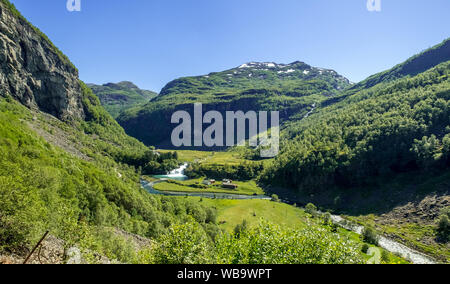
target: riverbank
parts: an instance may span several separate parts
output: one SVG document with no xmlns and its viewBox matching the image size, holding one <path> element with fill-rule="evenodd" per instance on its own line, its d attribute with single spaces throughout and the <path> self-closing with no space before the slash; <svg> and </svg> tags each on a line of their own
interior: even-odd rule
<svg viewBox="0 0 450 284">
<path fill-rule="evenodd" d="M 179 197 L 185 196 L 206 198 L 213 199 L 236 200 L 271 200 L 270 197 L 263 195 L 257 196 L 237 195 L 221 193 L 210 193 L 176 192 L 162 192 L 154 189 L 154 185 L 165 181 L 158 180 L 151 182 L 145 180 L 141 180 L 141 184 L 144 189 L 151 194 Z M 437 262 L 430 257 L 406 246 L 400 243 L 380 235 L 379 246 L 394 254 L 401 256 L 401 257 L 410 261 L 414 264 L 434 264 Z M 363 231 L 364 227 L 351 222 L 338 215 L 332 215 L 332 222 L 345 229 L 360 235 Z"/>
<path fill-rule="evenodd" d="M 383 248 L 410 261 L 414 264 L 436 264 L 436 261 L 430 257 L 393 240 L 387 238 L 383 236 L 379 236 L 378 245 Z M 361 235 L 365 227 L 354 223 L 349 221 L 340 216 L 335 215 L 331 215 L 331 218 L 334 223 L 346 229 Z"/>
<path fill-rule="evenodd" d="M 242 200 L 271 200 L 271 197 L 263 195 L 246 195 L 225 193 L 216 192 L 218 193 L 208 192 L 192 192 L 160 191 L 155 189 L 154 186 L 157 184 L 166 182 L 162 180 L 157 181 L 149 182 L 145 180 L 141 180 L 141 185 L 145 190 L 151 194 L 161 195 L 168 196 L 183 196 L 198 197 L 214 199 L 219 199 Z"/>
</svg>

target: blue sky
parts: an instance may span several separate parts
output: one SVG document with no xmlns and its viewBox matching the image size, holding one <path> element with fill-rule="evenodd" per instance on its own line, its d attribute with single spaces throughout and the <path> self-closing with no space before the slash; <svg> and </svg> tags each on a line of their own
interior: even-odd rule
<svg viewBox="0 0 450 284">
<path fill-rule="evenodd" d="M 88 83 L 102 83 L 129 80 L 143 88 L 158 91 L 168 82 L 179 77 L 197 75 L 229 69 L 251 61 L 267 61 L 281 63 L 289 63 L 299 60 L 315 66 L 333 69 L 355 82 L 359 81 L 374 73 L 387 69 L 415 54 L 440 42 L 450 36 L 450 0 L 382 0 L 382 12 L 368 12 L 365 0 L 137 0 L 81 0 L 82 12 L 67 12 L 65 0 L 11 0 L 23 15 L 46 34 L 71 60 L 79 68 L 81 79 Z"/>
</svg>

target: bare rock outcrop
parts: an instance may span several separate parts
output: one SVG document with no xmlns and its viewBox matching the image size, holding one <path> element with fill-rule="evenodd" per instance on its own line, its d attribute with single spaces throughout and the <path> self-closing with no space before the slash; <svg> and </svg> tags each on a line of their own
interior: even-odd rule
<svg viewBox="0 0 450 284">
<path fill-rule="evenodd" d="M 82 100 L 81 89 L 78 77 L 78 71 L 62 53 L 36 28 L 26 21 L 8 1 L 2 0 L 0 4 L 0 95 L 4 96 L 8 94 L 26 106 L 48 113 L 60 119 L 66 120 L 84 118 L 84 110 Z"/>
</svg>

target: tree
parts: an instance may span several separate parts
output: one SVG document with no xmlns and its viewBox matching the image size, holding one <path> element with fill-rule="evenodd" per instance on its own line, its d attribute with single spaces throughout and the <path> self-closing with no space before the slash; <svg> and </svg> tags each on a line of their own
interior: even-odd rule
<svg viewBox="0 0 450 284">
<path fill-rule="evenodd" d="M 376 229 L 374 229 L 370 227 L 365 227 L 361 235 L 362 240 L 367 243 L 374 245 L 378 245 L 379 238 L 375 230 Z"/>
<path fill-rule="evenodd" d="M 424 168 L 428 168 L 432 165 L 442 157 L 442 151 L 441 144 L 439 140 L 434 134 L 429 137 L 425 136 L 420 140 L 415 139 L 411 150 L 416 156 L 419 162 Z"/>
<path fill-rule="evenodd" d="M 242 223 L 235 226 L 234 231 L 234 235 L 235 233 L 236 238 L 239 238 L 242 234 L 243 233 L 248 230 L 248 224 L 246 219 L 244 219 Z"/>
<path fill-rule="evenodd" d="M 307 213 L 313 215 L 311 216 L 315 216 L 317 213 L 317 208 L 314 204 L 310 203 L 306 205 L 305 210 Z"/>
<path fill-rule="evenodd" d="M 222 264 L 318 264 L 322 263 L 333 264 L 344 263 L 348 264 L 355 263 L 363 263 L 358 254 L 358 250 L 352 242 L 344 239 L 335 234 L 330 234 L 328 230 L 313 226 L 309 226 L 303 229 L 291 229 L 262 221 L 259 226 L 249 229 L 238 238 L 227 234 L 223 234 L 216 240 L 217 263 Z"/>
<path fill-rule="evenodd" d="M 279 196 L 275 194 L 273 194 L 271 198 L 271 201 L 276 202 L 280 202 Z"/>
<path fill-rule="evenodd" d="M 448 242 L 450 238 L 450 208 L 445 208 L 447 209 L 442 210 L 437 226 L 437 234 L 440 239 L 444 242 Z"/>
<path fill-rule="evenodd" d="M 151 258 L 155 263 L 162 264 L 207 264 L 212 262 L 214 255 L 214 251 L 210 240 L 201 226 L 192 220 L 185 224 L 172 226 L 168 233 L 159 238 L 157 246 L 154 250 Z"/>
</svg>

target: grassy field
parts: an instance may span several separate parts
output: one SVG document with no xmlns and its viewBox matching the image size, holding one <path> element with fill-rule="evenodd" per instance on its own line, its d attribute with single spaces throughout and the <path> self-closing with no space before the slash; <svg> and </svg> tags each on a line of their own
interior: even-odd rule
<svg viewBox="0 0 450 284">
<path fill-rule="evenodd" d="M 234 200 L 204 199 L 196 197 L 187 197 L 193 200 L 200 202 L 208 206 L 215 207 L 218 211 L 218 221 L 222 229 L 232 233 L 236 226 L 246 220 L 249 227 L 253 227 L 258 225 L 261 219 L 283 226 L 295 229 L 300 229 L 307 226 L 316 225 L 322 226 L 322 222 L 320 218 L 314 218 L 302 209 L 290 205 L 264 200 Z M 360 248 L 364 244 L 360 239 L 358 234 L 339 228 L 338 234 L 351 240 L 356 243 Z M 387 253 L 390 259 L 389 263 L 398 264 L 407 264 L 407 261 L 391 253 Z M 371 257 L 361 252 L 361 255 L 368 261 Z M 371 244 L 370 247 L 376 247 Z"/>
<path fill-rule="evenodd" d="M 213 155 L 214 152 L 197 151 L 187 150 L 175 150 L 178 154 L 179 160 L 183 162 L 190 162 L 188 163 L 197 162 L 206 159 Z M 158 152 L 165 153 L 170 152 L 174 152 L 174 150 L 158 150 Z"/>
<path fill-rule="evenodd" d="M 246 220 L 249 226 L 256 226 L 259 222 L 261 218 L 276 224 L 293 228 L 300 228 L 306 226 L 308 222 L 308 215 L 301 209 L 282 203 L 278 203 L 266 200 L 221 200 L 203 199 L 203 202 L 207 205 L 217 208 L 219 215 L 218 221 L 221 223 L 221 227 L 226 230 L 231 232 L 237 224 L 239 224 Z"/>
<path fill-rule="evenodd" d="M 321 221 L 317 218 L 313 218 L 302 209 L 282 203 L 278 203 L 266 200 L 234 200 L 212 199 L 193 197 L 186 197 L 203 203 L 203 204 L 217 208 L 218 212 L 218 220 L 221 228 L 229 232 L 233 231 L 236 225 L 240 224 L 245 220 L 250 227 L 257 226 L 262 219 L 283 226 L 300 229 L 312 225 L 320 225 Z M 209 186 L 205 188 L 197 188 L 202 184 L 203 178 L 184 181 L 173 181 L 156 184 L 154 188 L 159 191 L 220 193 L 248 195 L 261 195 L 265 194 L 262 188 L 257 185 L 255 181 L 245 182 L 232 181 L 240 187 L 236 190 L 224 189 L 220 187 L 221 182 L 215 186 Z M 211 152 L 187 150 L 183 150 L 177 151 L 180 161 L 185 162 L 192 163 L 196 162 L 208 165 L 236 165 L 246 162 L 253 162 L 243 158 L 242 152 L 237 149 L 232 151 L 222 152 Z M 360 239 L 358 234 L 339 228 L 338 232 L 341 236 L 345 236 L 362 247 L 364 243 Z M 396 263 L 407 264 L 407 261 L 391 253 L 387 253 L 391 263 Z M 365 259 L 369 260 L 371 257 L 361 252 Z M 161 152 L 172 152 L 169 150 L 157 150 Z M 272 160 L 264 160 L 264 163 L 270 163 Z M 371 244 L 370 247 L 376 247 Z"/>
<path fill-rule="evenodd" d="M 230 165 L 236 165 L 240 164 L 244 162 L 256 162 L 251 160 L 248 160 L 242 157 L 242 152 L 237 149 L 232 151 L 218 152 L 197 151 L 191 150 L 176 150 L 180 161 L 190 163 L 197 162 L 205 164 Z M 173 152 L 173 150 L 157 150 L 162 153 Z M 268 160 L 264 160 L 264 163 L 267 163 L 271 161 L 269 158 Z"/>
<path fill-rule="evenodd" d="M 149 182 L 153 182 L 159 180 L 159 179 L 149 176 L 142 176 L 142 180 L 143 179 Z"/>
<path fill-rule="evenodd" d="M 240 187 L 235 190 L 221 188 L 221 181 L 217 185 L 209 186 L 205 186 L 205 188 L 199 188 L 195 186 L 202 185 L 203 178 L 200 179 L 196 179 L 185 181 L 170 181 L 157 184 L 154 187 L 155 189 L 160 191 L 181 192 L 194 192 L 217 193 L 237 194 L 244 195 L 264 195 L 264 191 L 257 185 L 255 181 L 244 182 L 234 181 L 232 182 Z"/>
</svg>

